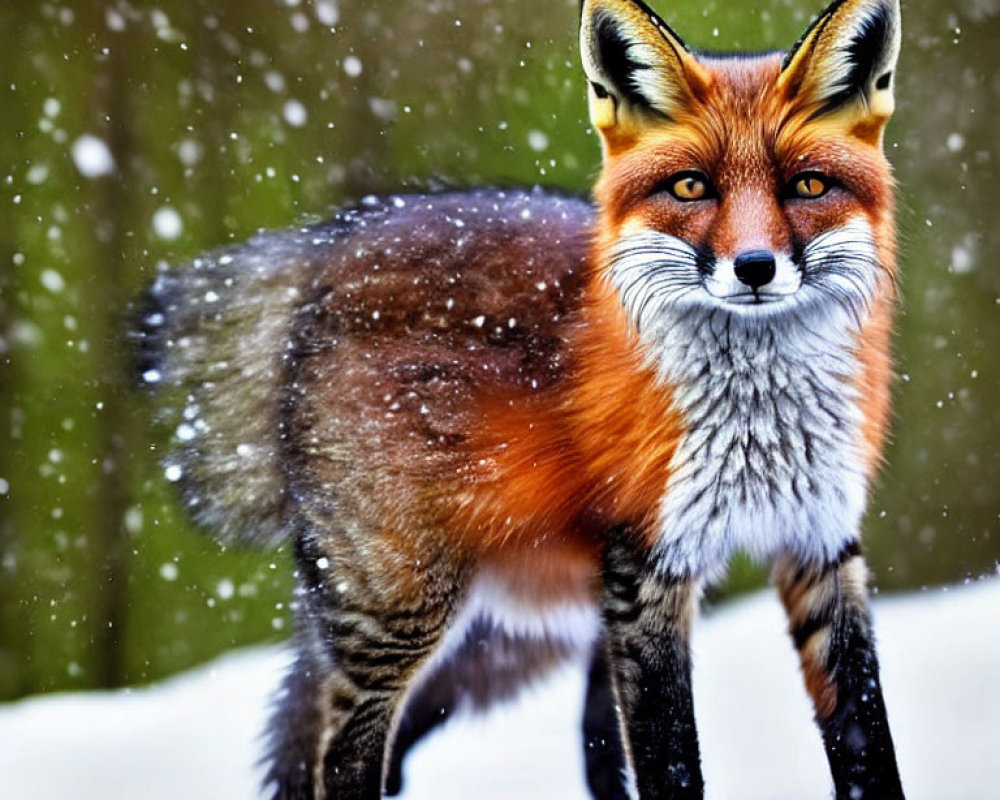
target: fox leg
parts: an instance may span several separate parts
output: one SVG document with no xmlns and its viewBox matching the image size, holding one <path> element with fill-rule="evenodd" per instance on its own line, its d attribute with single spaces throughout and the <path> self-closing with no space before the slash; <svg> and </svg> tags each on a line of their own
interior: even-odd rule
<svg viewBox="0 0 1000 800">
<path fill-rule="evenodd" d="M 386 796 L 395 796 L 401 793 L 403 786 L 403 762 L 414 745 L 450 718 L 461 698 L 457 688 L 447 682 L 448 675 L 446 670 L 440 670 L 409 698 L 391 744 L 385 783 Z"/>
<path fill-rule="evenodd" d="M 594 800 L 628 800 L 626 764 L 617 710 L 617 698 L 614 690 L 606 642 L 600 639 L 595 645 L 590 663 L 583 721 L 584 754 L 587 784 Z"/>
<path fill-rule="evenodd" d="M 317 742 L 323 737 L 324 713 L 318 699 L 322 694 L 323 677 L 333 670 L 327 654 L 316 652 L 310 645 L 310 637 L 301 634 L 296 660 L 285 677 L 268 728 L 268 752 L 266 758 L 269 767 L 264 784 L 273 791 L 272 800 L 313 800 L 315 793 Z"/>
<path fill-rule="evenodd" d="M 402 765 L 408 751 L 422 738 L 447 720 L 459 705 L 478 711 L 485 711 L 493 705 L 516 697 L 522 687 L 542 677 L 578 652 L 575 642 L 544 637 L 536 638 L 512 634 L 486 616 L 477 616 L 462 632 L 461 642 L 443 654 L 443 659 L 418 681 L 408 695 L 390 749 L 385 786 L 387 795 L 400 794 L 403 785 Z"/>
<path fill-rule="evenodd" d="M 299 594 L 299 659 L 285 686 L 285 693 L 272 727 L 271 769 L 268 778 L 274 789 L 273 800 L 378 800 L 382 795 L 387 745 L 408 685 L 440 641 L 452 610 L 448 598 L 460 593 L 460 573 L 438 562 L 439 568 L 425 567 L 422 583 L 430 590 L 399 595 L 393 575 L 363 575 L 357 558 L 343 562 L 352 566 L 338 568 L 339 558 L 320 556 L 300 540 L 297 553 L 302 590 Z"/>
<path fill-rule="evenodd" d="M 691 620 L 696 606 L 697 588 L 694 580 L 666 575 L 648 550 L 634 543 L 624 531 L 611 536 L 605 551 L 603 570 L 603 613 L 608 639 L 612 675 L 622 718 L 625 747 L 635 774 L 639 797 L 643 800 L 697 800 L 703 797 L 703 782 L 693 707 L 689 639 Z"/>
<path fill-rule="evenodd" d="M 867 570 L 859 545 L 854 541 L 831 563 L 804 562 L 786 555 L 776 566 L 773 577 L 789 617 L 791 634 L 798 650 L 807 687 L 812 699 L 834 780 L 837 800 L 901 800 L 903 795 L 879 679 L 879 670 L 866 591 Z"/>
</svg>

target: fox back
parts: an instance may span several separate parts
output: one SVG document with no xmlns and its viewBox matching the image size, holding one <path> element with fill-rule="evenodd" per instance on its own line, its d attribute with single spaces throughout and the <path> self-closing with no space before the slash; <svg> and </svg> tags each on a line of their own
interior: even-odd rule
<svg viewBox="0 0 1000 800">
<path fill-rule="evenodd" d="M 882 151 L 900 36 L 895 0 L 835 0 L 788 53 L 723 56 L 696 53 L 639 0 L 584 0 L 579 38 L 592 120 L 605 156 L 592 204 L 550 192 L 484 190 L 373 199 L 318 226 L 267 235 L 159 275 L 145 307 L 143 376 L 157 391 L 175 442 L 165 468 L 197 521 L 223 538 L 271 544 L 291 537 L 299 566 L 298 653 L 273 725 L 270 780 L 278 797 L 372 798 L 400 789 L 404 751 L 465 698 L 482 707 L 575 653 L 592 661 L 585 719 L 590 786 L 596 797 L 701 797 L 701 776 L 690 696 L 688 630 L 701 585 L 720 576 L 735 550 L 772 561 L 841 797 L 902 798 L 880 694 L 858 537 L 869 485 L 878 465 L 889 413 L 890 331 L 896 280 L 891 172 Z"/>
</svg>

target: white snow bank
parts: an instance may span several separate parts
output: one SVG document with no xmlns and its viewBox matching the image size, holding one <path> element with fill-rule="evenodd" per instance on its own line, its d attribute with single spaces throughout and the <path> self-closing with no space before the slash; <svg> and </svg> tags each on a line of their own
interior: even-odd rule
<svg viewBox="0 0 1000 800">
<path fill-rule="evenodd" d="M 0 708 L 0 797 L 5 800 L 238 799 L 254 798 L 261 771 L 256 763 L 270 695 L 289 656 L 282 649 L 256 649 L 223 657 L 212 664 L 149 689 L 33 698 Z M 909 800 L 997 800 L 1000 792 L 1000 581 L 875 601 L 885 693 Z M 768 592 L 728 606 L 701 622 L 695 634 L 695 692 L 709 800 L 820 800 L 831 795 L 827 769 L 778 602 Z M 532 798 L 585 800 L 577 726 L 584 683 L 581 666 L 571 665 L 522 695 L 518 702 L 480 718 L 460 716 L 416 749 L 407 764 L 405 800 Z"/>
<path fill-rule="evenodd" d="M 223 657 L 210 664 L 147 689 L 40 696 L 0 708 L 0 800 L 138 800 L 255 798 L 262 771 L 255 767 L 271 690 L 276 685 L 289 658 L 284 651 L 274 648 L 249 650 Z"/>
</svg>

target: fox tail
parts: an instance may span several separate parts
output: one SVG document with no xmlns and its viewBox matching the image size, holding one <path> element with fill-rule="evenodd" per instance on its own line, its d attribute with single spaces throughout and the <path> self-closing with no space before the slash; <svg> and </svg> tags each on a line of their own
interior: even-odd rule
<svg viewBox="0 0 1000 800">
<path fill-rule="evenodd" d="M 157 420 L 170 430 L 171 444 L 163 464 L 165 477 L 179 485 L 185 506 L 197 524 L 224 542 L 274 546 L 287 538 L 286 489 L 281 467 L 284 436 L 281 419 L 293 327 L 310 283 L 318 236 L 328 242 L 339 233 L 331 227 L 259 235 L 245 244 L 200 257 L 184 267 L 161 272 L 136 308 L 133 338 L 137 344 L 137 365 L 140 381 L 155 396 Z"/>
</svg>

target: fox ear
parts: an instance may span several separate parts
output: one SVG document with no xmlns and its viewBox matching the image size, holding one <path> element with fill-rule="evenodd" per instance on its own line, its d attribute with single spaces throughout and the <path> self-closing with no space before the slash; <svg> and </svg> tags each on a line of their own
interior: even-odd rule
<svg viewBox="0 0 1000 800">
<path fill-rule="evenodd" d="M 893 88 L 894 72 L 900 44 L 900 17 L 899 0 L 836 0 L 816 19 L 784 59 L 779 81 L 791 101 L 805 109 L 814 117 L 845 112 L 853 123 L 868 123 L 867 128 L 879 133 L 894 109 Z"/>
<path fill-rule="evenodd" d="M 590 120 L 606 139 L 632 132 L 653 117 L 676 119 L 708 86 L 708 75 L 679 37 L 641 0 L 583 0 L 581 8 L 580 46 L 583 65 L 589 84 Z"/>
</svg>

